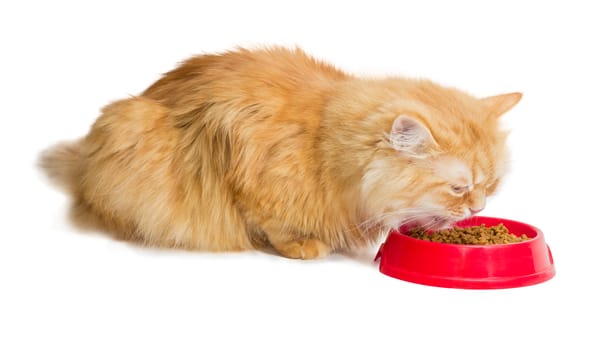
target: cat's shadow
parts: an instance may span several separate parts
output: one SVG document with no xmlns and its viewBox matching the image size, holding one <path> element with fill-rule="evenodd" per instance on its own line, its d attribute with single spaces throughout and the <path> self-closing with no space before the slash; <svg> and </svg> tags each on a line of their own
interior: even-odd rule
<svg viewBox="0 0 615 350">
<path fill-rule="evenodd" d="M 306 260 L 294 259 L 289 259 L 299 262 L 301 261 L 309 263 L 325 263 L 328 261 L 336 261 L 340 262 L 345 261 L 353 261 L 365 266 L 373 267 L 377 267 L 379 263 L 375 259 L 378 250 L 381 244 L 373 247 L 362 248 L 356 251 L 343 251 L 335 252 L 319 259 Z M 282 256 L 269 246 L 265 248 L 260 248 L 256 251 L 267 256 L 269 256 L 275 259 L 288 259 Z"/>
<path fill-rule="evenodd" d="M 113 240 L 125 243 L 139 249 L 144 252 L 155 254 L 163 252 L 174 252 L 183 251 L 198 254 L 198 251 L 188 251 L 180 249 L 160 247 L 153 247 L 144 245 L 143 242 L 137 241 L 128 238 L 114 231 L 104 227 L 93 217 L 79 207 L 74 205 L 69 212 L 69 220 L 77 230 L 86 233 L 103 235 Z M 346 261 L 351 260 L 365 266 L 378 267 L 378 262 L 375 258 L 381 244 L 377 245 L 363 248 L 353 251 L 344 251 L 336 252 L 318 260 L 323 261 L 331 260 L 340 261 Z M 272 257 L 283 258 L 272 247 L 262 247 L 254 251 Z"/>
</svg>

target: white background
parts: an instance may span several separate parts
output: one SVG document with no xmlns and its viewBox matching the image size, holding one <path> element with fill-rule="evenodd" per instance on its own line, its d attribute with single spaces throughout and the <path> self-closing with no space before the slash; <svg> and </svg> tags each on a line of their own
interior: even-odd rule
<svg viewBox="0 0 615 350">
<path fill-rule="evenodd" d="M 2 231 L 0 245 L 0 349 L 11 349 L 358 348 L 563 349 L 613 349 L 614 299 L 613 274 L 613 172 L 609 167 L 613 160 L 614 38 L 613 9 L 584 0 L 576 5 L 559 2 L 454 3 L 398 4 L 381 0 L 370 4 L 310 1 L 303 4 L 223 1 L 186 3 L 176 0 L 165 4 L 45 1 L 4 1 L 0 7 L 0 126 Z M 112 240 L 101 234 L 79 232 L 66 221 L 68 198 L 50 186 L 34 166 L 37 154 L 52 143 L 84 136 L 103 104 L 141 92 L 165 72 L 190 55 L 259 44 L 299 45 L 309 52 L 352 73 L 367 75 L 395 74 L 428 78 L 481 96 L 521 90 L 525 98 L 504 120 L 512 131 L 510 142 L 513 154 L 512 170 L 497 196 L 489 201 L 485 214 L 525 221 L 541 228 L 553 252 L 558 275 L 544 284 L 517 289 L 480 291 L 435 288 L 403 282 L 380 274 L 371 260 L 375 247 L 354 257 L 336 255 L 321 261 L 293 261 L 259 253 L 215 254 L 143 249 Z"/>
</svg>

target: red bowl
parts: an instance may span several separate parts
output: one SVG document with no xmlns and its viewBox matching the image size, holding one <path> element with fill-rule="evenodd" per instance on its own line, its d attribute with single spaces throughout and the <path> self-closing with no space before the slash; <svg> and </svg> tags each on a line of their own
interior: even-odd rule
<svg viewBox="0 0 615 350">
<path fill-rule="evenodd" d="M 495 289 L 527 286 L 547 281 L 556 274 L 551 253 L 542 233 L 538 228 L 521 222 L 499 218 L 475 216 L 457 223 L 461 227 L 472 226 L 484 224 L 488 227 L 503 223 L 511 233 L 517 235 L 526 234 L 530 239 L 522 242 L 492 245 L 470 245 L 439 243 L 413 238 L 396 231 L 391 231 L 379 250 L 375 260 L 380 259 L 380 271 L 386 275 L 410 282 L 441 287 L 473 289 Z"/>
</svg>

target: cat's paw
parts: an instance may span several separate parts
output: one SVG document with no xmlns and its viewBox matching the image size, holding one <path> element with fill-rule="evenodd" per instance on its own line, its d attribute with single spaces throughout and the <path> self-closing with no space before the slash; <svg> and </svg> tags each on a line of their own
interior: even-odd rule
<svg viewBox="0 0 615 350">
<path fill-rule="evenodd" d="M 315 239 L 303 239 L 282 244 L 278 244 L 275 248 L 282 255 L 288 258 L 299 259 L 315 259 L 327 256 L 331 251 L 330 247 L 319 240 Z"/>
</svg>

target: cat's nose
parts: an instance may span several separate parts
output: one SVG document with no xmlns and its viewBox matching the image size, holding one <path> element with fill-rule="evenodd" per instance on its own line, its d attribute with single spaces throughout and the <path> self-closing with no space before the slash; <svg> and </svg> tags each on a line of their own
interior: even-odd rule
<svg viewBox="0 0 615 350">
<path fill-rule="evenodd" d="M 469 210 L 472 216 L 473 215 L 474 215 L 478 213 L 484 209 L 484 207 L 480 207 L 482 208 L 469 208 Z"/>
</svg>

